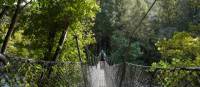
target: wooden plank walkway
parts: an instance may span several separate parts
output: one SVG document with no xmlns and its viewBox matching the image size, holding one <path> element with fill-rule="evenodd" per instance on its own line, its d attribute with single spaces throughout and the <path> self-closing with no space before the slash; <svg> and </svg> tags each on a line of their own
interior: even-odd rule
<svg viewBox="0 0 200 87">
<path fill-rule="evenodd" d="M 109 65 L 105 62 L 99 61 L 97 65 L 98 66 L 90 66 L 89 69 L 89 74 L 88 78 L 90 79 L 90 86 L 93 87 L 110 87 L 108 86 L 107 86 L 106 81 L 105 70 L 105 66 L 107 66 Z"/>
</svg>

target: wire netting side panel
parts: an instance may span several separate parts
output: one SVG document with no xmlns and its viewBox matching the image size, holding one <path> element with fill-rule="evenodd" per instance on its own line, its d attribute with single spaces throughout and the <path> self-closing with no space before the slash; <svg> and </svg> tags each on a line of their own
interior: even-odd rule
<svg viewBox="0 0 200 87">
<path fill-rule="evenodd" d="M 120 66 L 119 64 L 113 65 L 111 66 L 107 64 L 105 67 L 105 70 L 106 74 L 105 72 L 106 80 L 107 87 L 118 87 L 119 83 L 119 78 L 120 80 L 119 73 L 120 75 L 119 71 L 118 73 Z"/>
<path fill-rule="evenodd" d="M 122 87 L 150 87 L 152 86 L 151 81 L 152 83 L 152 76 L 150 72 L 148 72 L 149 70 L 148 68 L 140 67 L 127 64 L 126 67 L 126 69 L 125 78 L 124 78 Z M 155 87 L 154 85 L 153 87 Z"/>
<path fill-rule="evenodd" d="M 85 84 L 84 76 L 82 75 L 87 74 L 82 72 L 82 71 L 86 71 L 84 66 L 82 67 L 80 63 L 68 63 L 54 64 L 50 67 L 52 67 L 52 70 L 50 75 L 48 78 L 49 70 L 47 67 L 49 63 L 39 63 L 27 61 L 11 60 L 9 65 L 5 67 L 0 69 L 0 86 L 15 87 L 38 87 L 38 82 L 39 84 L 41 77 L 42 72 L 44 75 L 43 79 L 41 80 L 43 84 L 44 87 L 85 87 L 86 82 Z"/>
</svg>

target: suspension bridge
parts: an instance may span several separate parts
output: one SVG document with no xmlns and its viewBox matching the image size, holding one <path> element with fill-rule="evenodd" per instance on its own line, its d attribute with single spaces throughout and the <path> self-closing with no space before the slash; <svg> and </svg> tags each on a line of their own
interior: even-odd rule
<svg viewBox="0 0 200 87">
<path fill-rule="evenodd" d="M 10 64 L 9 64 L 5 67 L 0 67 L 0 86 L 3 87 L 163 87 L 162 83 L 159 83 L 159 81 L 156 81 L 156 77 L 163 73 L 161 72 L 164 71 L 168 71 L 168 74 L 177 74 L 177 75 L 181 72 L 175 73 L 172 72 L 181 71 L 183 70 L 187 72 L 186 73 L 190 74 L 193 72 L 198 72 L 200 71 L 200 67 L 176 67 L 168 68 L 156 67 L 154 71 L 150 71 L 151 67 L 152 66 L 148 66 L 133 64 L 126 62 L 126 61 L 120 64 L 116 64 L 110 65 L 106 57 L 106 54 L 101 51 L 99 57 L 95 58 L 96 60 L 91 64 L 79 62 L 72 62 L 66 61 L 68 62 L 49 61 L 37 60 L 26 58 L 22 58 L 14 56 L 6 56 L 9 60 Z M 146 13 L 139 22 L 136 27 L 135 30 L 137 30 L 150 11 L 152 7 L 153 7 L 157 0 L 155 0 Z M 188 81 L 184 81 L 184 83 L 180 84 L 184 87 L 191 87 L 192 84 Z M 45 75 L 47 74 L 47 76 L 40 76 L 42 72 Z M 49 69 L 53 73 L 49 74 Z M 102 55 L 104 60 L 102 60 Z M 130 44 L 129 46 L 126 48 L 129 48 Z M 183 78 L 180 79 L 184 79 L 184 76 Z"/>
<path fill-rule="evenodd" d="M 96 64 L 91 65 L 89 64 L 85 64 L 78 62 L 65 62 L 47 61 L 35 60 L 31 59 L 9 56 L 9 58 L 10 64 L 5 68 L 1 67 L 0 72 L 0 86 L 3 87 L 38 87 L 38 82 L 40 78 L 39 78 L 41 73 L 45 73 L 46 74 L 47 69 L 41 68 L 52 64 L 55 69 L 49 78 L 42 81 L 44 85 L 41 87 L 59 87 L 57 86 L 66 87 L 162 87 L 162 84 L 159 83 L 155 81 L 156 76 L 159 75 L 162 70 L 167 70 L 172 71 L 168 73 L 172 73 L 176 70 L 181 71 L 179 70 L 184 70 L 194 72 L 200 72 L 199 67 L 198 67 L 166 68 L 157 67 L 157 70 L 153 71 L 154 72 L 150 71 L 151 67 L 149 66 L 140 65 L 128 63 L 115 64 L 111 65 L 107 63 L 106 54 L 104 53 L 100 53 L 96 60 Z M 102 61 L 102 54 L 104 59 Z"/>
</svg>

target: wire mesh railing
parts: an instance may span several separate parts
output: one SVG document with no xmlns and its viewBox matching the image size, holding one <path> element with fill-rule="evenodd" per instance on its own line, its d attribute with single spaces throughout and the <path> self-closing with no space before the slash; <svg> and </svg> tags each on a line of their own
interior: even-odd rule
<svg viewBox="0 0 200 87">
<path fill-rule="evenodd" d="M 92 65 L 82 64 L 78 62 L 60 62 L 35 60 L 23 58 L 14 57 L 9 59 L 10 64 L 5 67 L 1 67 L 0 72 L 0 86 L 3 87 L 59 87 L 161 87 L 165 86 L 176 87 L 197 87 L 200 83 L 200 74 L 199 67 L 195 67 L 163 68 L 159 67 L 152 71 L 150 66 L 146 66 L 128 63 L 116 64 L 110 65 L 105 61 L 99 61 L 96 65 Z M 50 76 L 48 76 L 49 72 L 48 65 L 51 65 L 52 69 Z M 45 75 L 41 78 L 42 73 Z"/>
<path fill-rule="evenodd" d="M 85 87 L 84 84 L 83 72 L 80 70 L 85 68 L 85 64 L 84 67 L 81 67 L 81 63 L 75 62 L 63 62 L 39 61 L 28 59 L 13 58 L 9 58 L 9 64 L 5 67 L 1 67 L 0 72 L 0 86 L 3 87 L 36 87 L 40 86 L 45 87 Z M 52 70 L 50 76 L 47 76 L 49 71 L 47 67 L 47 66 L 51 64 Z M 41 74 L 45 74 L 44 75 L 41 79 Z"/>
<path fill-rule="evenodd" d="M 156 87 L 156 84 L 152 83 L 153 81 L 152 76 L 148 69 L 145 67 L 133 66 L 127 63 L 125 63 L 125 67 L 124 68 L 124 64 L 118 64 L 110 66 L 106 66 L 105 70 L 107 79 L 107 83 L 112 83 L 112 86 L 107 86 L 110 87 Z"/>
</svg>

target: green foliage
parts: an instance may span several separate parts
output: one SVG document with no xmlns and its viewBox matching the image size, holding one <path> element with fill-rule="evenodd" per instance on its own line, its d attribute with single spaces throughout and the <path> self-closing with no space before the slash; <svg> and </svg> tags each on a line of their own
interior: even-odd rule
<svg viewBox="0 0 200 87">
<path fill-rule="evenodd" d="M 55 61 L 66 61 L 79 62 L 78 53 L 76 42 L 74 35 L 78 36 L 78 40 L 82 59 L 85 64 L 86 60 L 86 56 L 84 51 L 84 47 L 95 44 L 95 43 L 100 44 L 106 42 L 107 48 L 101 47 L 97 50 L 105 49 L 108 56 L 114 64 L 122 63 L 125 58 L 126 62 L 141 64 L 147 64 L 146 61 L 154 61 L 149 57 L 157 57 L 151 54 L 156 53 L 156 48 L 153 43 L 157 41 L 156 45 L 161 55 L 160 61 L 152 64 L 152 68 L 160 67 L 166 69 L 173 67 L 179 67 L 200 66 L 200 47 L 199 30 L 200 26 L 199 21 L 200 18 L 199 13 L 200 13 L 199 9 L 200 7 L 199 0 L 158 0 L 156 4 L 140 26 L 136 29 L 137 25 L 152 3 L 152 1 L 146 0 L 100 0 L 101 11 L 96 16 L 96 12 L 100 9 L 95 0 L 34 0 L 22 10 L 16 23 L 14 33 L 11 37 L 6 54 L 12 54 L 21 57 L 32 58 L 36 60 L 52 60 L 52 57 L 57 47 L 62 32 L 67 28 L 68 30 L 66 41 L 62 50 L 60 57 Z M 11 64 L 1 71 L 8 73 L 9 80 L 4 79 L 0 79 L 0 83 L 5 84 L 7 83 L 11 86 L 31 86 L 35 87 L 37 85 L 41 72 L 48 74 L 48 70 L 44 69 L 44 65 L 37 64 L 33 65 L 27 62 L 25 63 L 20 63 L 11 61 Z M 82 81 L 81 76 L 80 65 L 75 65 L 57 65 L 53 66 L 53 70 L 50 79 L 45 79 L 45 86 L 64 86 L 64 85 L 76 87 Z M 187 84 L 190 86 L 199 86 L 199 77 L 200 73 L 181 70 L 160 70 L 156 80 L 165 87 L 182 86 Z M 9 9 L 5 15 L 0 21 L 0 44 L 1 46 L 16 6 L 16 0 L 0 0 L 0 11 L 2 11 L 4 6 L 9 6 Z M 170 37 L 172 36 L 169 32 L 164 31 L 169 28 L 170 33 L 177 31 L 186 31 L 175 33 L 174 36 L 170 39 L 166 39 L 159 36 L 162 32 Z M 128 49 L 129 41 L 133 41 Z M 174 31 L 170 31 L 171 28 L 175 29 Z M 24 4 L 26 0 L 22 0 Z M 154 33 L 158 30 L 158 34 Z M 97 49 L 89 49 L 93 51 Z"/>
<path fill-rule="evenodd" d="M 176 23 L 178 23 L 179 17 L 182 17 L 182 12 L 180 11 L 180 7 L 181 3 L 180 5 L 181 2 L 178 0 L 161 0 L 163 1 L 158 1 L 159 7 L 160 5 L 158 16 L 159 16 L 159 20 L 163 26 L 176 26 Z"/>
<path fill-rule="evenodd" d="M 81 55 L 82 60 L 83 58 L 83 62 L 86 62 L 86 59 L 84 51 L 84 47 L 90 44 L 96 43 L 95 42 L 95 38 L 94 40 L 93 33 L 89 30 L 85 28 L 91 28 L 89 27 L 84 27 L 83 24 L 82 26 L 80 22 L 78 22 L 72 25 L 75 25 L 71 28 L 70 29 L 68 33 L 68 37 L 67 37 L 68 39 L 66 44 L 65 42 L 65 44 L 62 55 L 61 56 L 61 60 L 64 61 L 72 61 L 79 62 L 78 53 L 76 42 L 74 35 L 77 35 L 78 37 L 78 41 L 80 49 Z M 84 32 L 88 32 L 86 33 L 84 35 Z"/>
<path fill-rule="evenodd" d="M 84 47 L 90 44 L 95 43 L 94 35 L 91 29 L 94 24 L 93 22 L 95 18 L 96 14 L 100 7 L 97 5 L 95 0 L 31 0 L 33 1 L 26 6 L 22 11 L 19 17 L 15 26 L 15 30 L 9 42 L 8 49 L 6 54 L 10 55 L 11 54 L 19 57 L 32 58 L 35 60 L 43 60 L 46 55 L 49 56 L 47 60 L 51 61 L 52 56 L 56 49 L 61 34 L 63 30 L 68 29 L 67 39 L 62 50 L 61 55 L 56 61 L 64 61 L 79 62 L 76 42 L 74 38 L 75 34 L 78 38 L 81 53 L 81 57 L 85 63 L 86 59 L 84 51 Z M 36 87 L 40 77 L 41 73 L 49 74 L 44 71 L 48 71 L 43 67 L 46 65 L 38 65 L 40 64 L 32 65 L 27 62 L 25 63 L 16 63 L 22 61 L 12 62 L 10 60 L 10 67 L 5 68 L 10 71 L 5 71 L 9 77 L 8 85 L 13 86 L 20 86 L 24 87 L 25 86 L 30 87 L 28 86 Z M 81 79 L 80 69 L 80 65 L 57 65 L 53 66 L 53 70 L 50 79 L 45 79 L 46 86 L 63 86 L 67 85 L 70 86 L 77 87 L 82 80 Z M 9 15 L 6 15 L 4 18 L 5 21 L 1 21 L 0 30 L 0 37 L 1 35 L 0 42 L 1 44 L 8 28 L 9 23 L 11 17 L 14 10 L 10 10 Z M 16 1 L 14 0 L 3 0 L 4 2 L 0 3 L 1 6 L 4 3 L 14 1 L 11 5 Z M 52 48 L 51 52 L 47 55 L 49 48 Z M 53 36 L 49 35 L 54 32 Z M 12 68 L 16 66 L 16 70 Z M 15 6 L 13 6 L 12 9 L 15 8 Z M 2 81 L 3 85 L 5 81 Z M 16 71 L 15 73 L 11 70 Z"/>
<path fill-rule="evenodd" d="M 195 24 L 189 23 L 189 27 L 188 31 L 192 33 L 193 35 L 198 36 L 200 35 L 200 29 L 199 31 L 200 25 L 200 24 Z"/>
<path fill-rule="evenodd" d="M 17 87 L 15 86 L 30 87 L 38 87 L 38 85 L 37 85 L 40 78 L 40 73 L 41 73 L 46 70 L 42 68 L 43 66 L 44 65 L 33 63 L 34 62 L 21 61 L 23 60 L 19 61 L 13 60 L 11 59 L 10 63 L 11 64 L 6 67 L 1 69 L 0 71 L 5 73 L 1 73 L 0 86 L 12 86 Z M 51 79 L 47 79 L 42 82 L 46 83 L 44 85 L 44 87 L 49 87 L 49 86 L 53 87 L 57 87 L 57 86 L 61 87 L 65 86 L 76 87 L 83 85 L 83 79 L 80 64 L 72 63 L 67 63 L 63 64 L 57 64 L 53 67 L 54 69 L 54 70 L 51 76 Z M 47 74 L 46 72 L 45 74 Z"/>
<path fill-rule="evenodd" d="M 149 35 L 151 33 L 145 28 L 148 24 L 147 21 L 149 20 L 144 20 L 142 27 L 135 29 L 138 24 L 138 23 L 146 12 L 148 8 L 148 3 L 144 0 L 116 0 L 113 5 L 114 8 L 111 13 L 112 13 L 112 16 L 110 18 L 111 23 L 113 28 L 114 28 L 121 31 L 121 32 L 125 33 L 130 37 L 140 38 L 144 39 L 144 37 Z"/>
<path fill-rule="evenodd" d="M 192 35 L 188 33 L 184 32 L 179 32 L 174 35 L 173 38 L 167 40 L 165 39 L 157 42 L 156 45 L 157 47 L 158 45 L 158 49 L 162 55 L 162 58 L 160 62 L 151 64 L 153 65 L 151 66 L 155 68 L 157 67 L 166 68 L 180 67 L 184 67 L 199 66 L 200 64 L 200 49 L 199 44 L 200 46 L 200 41 L 198 37 L 192 37 Z M 169 70 L 165 69 L 167 70 L 161 70 L 159 76 L 158 74 L 157 79 L 161 84 L 167 86 L 165 87 L 178 86 L 182 86 L 186 85 L 193 86 L 193 87 L 198 85 L 199 84 L 198 80 L 199 76 L 198 76 L 200 73 L 198 72 L 189 71 L 179 70 Z"/>
<path fill-rule="evenodd" d="M 84 46 L 90 43 L 94 43 L 93 35 L 90 29 L 93 24 L 91 21 L 94 20 L 95 15 L 98 10 L 98 6 L 97 6 L 95 1 L 93 0 L 82 1 L 80 0 L 70 1 L 62 0 L 56 1 L 43 0 L 39 1 L 33 1 L 27 9 L 21 16 L 21 20 L 19 20 L 19 25 L 17 30 L 15 33 L 19 32 L 18 35 L 14 35 L 13 39 L 15 40 L 13 44 L 14 46 L 10 52 L 8 53 L 12 53 L 19 54 L 21 56 L 20 54 L 30 54 L 26 56 L 23 57 L 32 57 L 36 58 L 40 57 L 40 58 L 44 57 L 46 52 L 49 47 L 48 46 L 49 42 L 53 47 L 52 53 L 56 48 L 57 44 L 62 31 L 64 30 L 67 21 L 70 23 L 68 31 L 69 30 L 67 38 L 69 37 L 69 40 L 67 40 L 66 44 L 72 44 L 75 46 L 68 46 L 69 48 L 66 47 L 67 51 L 76 51 L 76 48 L 75 42 L 73 38 L 73 35 L 77 34 L 80 42 L 81 50 L 82 51 Z M 65 58 L 61 58 L 63 60 L 67 60 L 65 59 L 69 57 L 72 59 L 70 60 L 78 59 L 76 55 L 77 55 L 77 51 L 74 55 L 73 53 L 75 52 L 72 52 L 73 56 L 69 56 L 71 53 L 63 52 L 63 57 L 65 56 Z M 25 52 L 25 49 L 30 51 L 27 53 L 19 53 L 24 50 Z M 55 36 L 49 36 L 49 32 L 50 33 L 54 32 Z M 48 39 L 49 37 L 53 39 L 54 40 L 49 41 Z M 81 52 L 81 53 L 84 58 L 84 54 L 83 52 Z M 18 48 L 15 51 L 14 48 Z M 24 48 L 21 51 L 20 48 Z M 18 40 L 21 38 L 23 40 Z"/>
<path fill-rule="evenodd" d="M 141 19 L 144 15 L 149 7 L 150 3 L 144 0 L 101 0 L 101 12 L 97 14 L 97 18 L 95 23 L 94 32 L 96 36 L 97 43 L 98 47 L 100 45 L 99 49 L 98 50 L 104 49 L 108 55 L 115 63 L 121 63 L 123 59 L 122 54 L 124 54 L 124 51 L 127 47 L 129 40 L 130 36 L 131 37 L 138 40 L 133 41 L 130 52 L 127 56 L 130 57 L 126 60 L 129 62 L 140 63 L 142 62 L 135 59 L 140 57 L 142 53 L 140 48 L 139 45 L 140 45 L 139 41 L 141 40 L 145 40 L 149 39 L 149 36 L 151 36 L 153 32 L 153 29 L 147 28 L 151 26 L 150 25 L 148 18 L 143 21 L 142 26 L 140 26 L 137 30 L 136 27 Z"/>
<path fill-rule="evenodd" d="M 156 46 L 158 46 L 158 49 L 163 56 L 163 57 L 167 59 L 180 58 L 185 60 L 190 59 L 195 59 L 195 57 L 197 57 L 200 53 L 199 54 L 200 49 L 199 46 L 200 44 L 199 39 L 198 37 L 194 38 L 188 33 L 184 32 L 180 32 L 182 33 L 178 33 L 174 35 L 172 39 L 166 40 L 162 40 L 157 43 Z"/>
<path fill-rule="evenodd" d="M 112 48 L 111 61 L 116 64 L 121 63 L 122 63 L 124 58 L 126 59 L 126 62 L 134 63 L 143 64 L 143 61 L 140 59 L 139 58 L 142 54 L 141 50 L 139 46 L 140 43 L 135 41 L 136 42 L 132 42 L 130 48 L 128 48 L 128 49 L 131 49 L 127 51 L 127 47 L 128 47 L 129 41 L 125 36 L 124 34 L 119 32 L 115 32 L 115 35 L 112 36 L 112 45 L 111 43 Z M 126 54 L 128 55 L 125 55 Z"/>
</svg>

